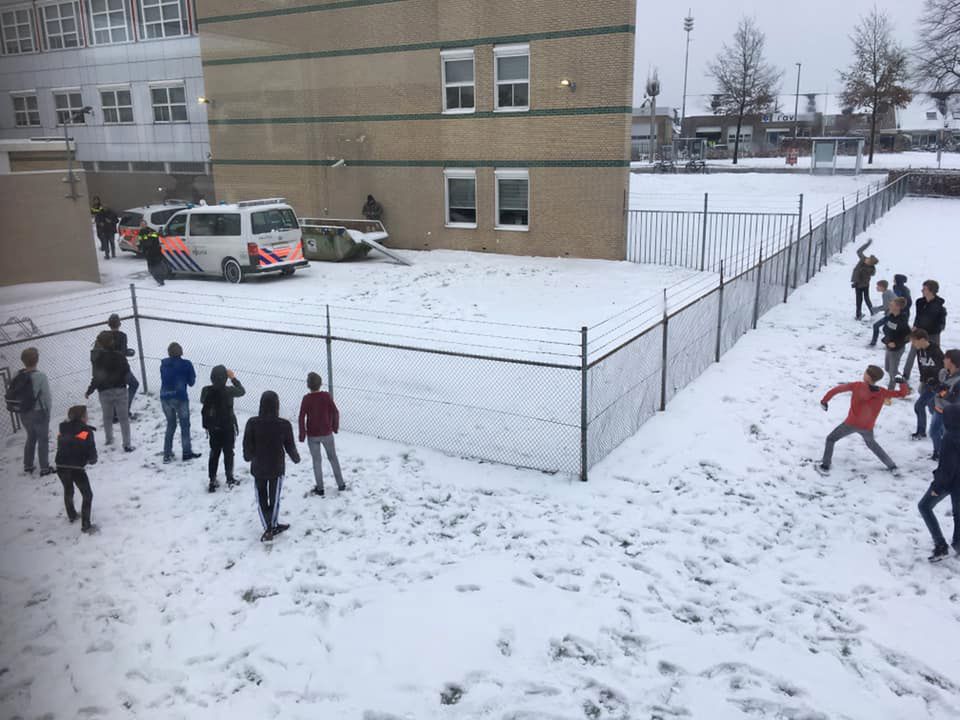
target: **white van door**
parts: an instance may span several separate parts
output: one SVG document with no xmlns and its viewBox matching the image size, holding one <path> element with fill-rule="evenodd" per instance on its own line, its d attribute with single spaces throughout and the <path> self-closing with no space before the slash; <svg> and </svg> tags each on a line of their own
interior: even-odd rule
<svg viewBox="0 0 960 720">
<path fill-rule="evenodd" d="M 295 214 L 290 207 L 254 211 L 250 214 L 252 235 L 260 248 L 260 261 L 265 265 L 298 261 L 303 259 L 302 251 L 300 247 L 301 233 Z"/>
<path fill-rule="evenodd" d="M 160 238 L 164 258 L 172 271 L 176 273 L 187 274 L 198 274 L 201 270 L 191 255 L 186 242 L 186 234 L 188 213 L 184 212 L 173 216 L 166 225 Z"/>
<path fill-rule="evenodd" d="M 216 275 L 221 275 L 224 260 L 230 258 L 236 259 L 241 265 L 247 264 L 247 248 L 241 234 L 241 216 L 239 212 L 214 212 L 206 211 L 194 211 L 190 216 L 188 245 L 191 255 L 204 273 Z"/>
</svg>

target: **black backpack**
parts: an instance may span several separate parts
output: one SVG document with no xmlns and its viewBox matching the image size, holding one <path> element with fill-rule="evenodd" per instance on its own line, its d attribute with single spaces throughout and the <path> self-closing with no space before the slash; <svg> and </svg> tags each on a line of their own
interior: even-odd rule
<svg viewBox="0 0 960 720">
<path fill-rule="evenodd" d="M 221 406 L 222 406 L 221 391 L 215 388 L 211 387 L 206 396 L 201 408 L 202 427 L 206 430 L 214 430 L 220 428 L 222 424 L 221 417 L 223 413 Z"/>
<path fill-rule="evenodd" d="M 37 399 L 34 393 L 30 373 L 22 368 L 10 383 L 6 390 L 5 397 L 6 406 L 8 411 L 20 414 L 27 412 L 34 409 Z"/>
</svg>

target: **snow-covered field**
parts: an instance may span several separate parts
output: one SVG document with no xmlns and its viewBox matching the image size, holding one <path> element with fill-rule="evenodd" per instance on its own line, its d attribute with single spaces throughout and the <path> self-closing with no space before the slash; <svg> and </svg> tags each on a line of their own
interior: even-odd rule
<svg viewBox="0 0 960 720">
<path fill-rule="evenodd" d="M 929 447 L 910 442 L 912 403 L 898 401 L 881 416 L 877 436 L 904 471 L 892 477 L 853 439 L 839 445 L 832 476 L 822 479 L 811 467 L 825 435 L 846 412 L 839 398 L 825 416 L 817 402 L 828 386 L 857 377 L 879 354 L 865 347 L 869 326 L 852 320 L 851 249 L 776 311 L 594 471 L 587 486 L 556 476 L 458 460 L 411 447 L 341 433 L 338 441 L 350 491 L 321 501 L 309 496 L 309 463 L 290 468 L 281 513 L 292 529 L 270 546 L 261 545 L 250 477 L 237 490 L 208 496 L 201 465 L 159 465 L 161 425 L 154 400 L 142 401 L 133 455 L 107 451 L 91 472 L 99 534 L 86 538 L 64 519 L 58 481 L 19 476 L 19 437 L 6 441 L 0 459 L 7 467 L 0 513 L 0 704 L 6 717 L 92 718 L 483 718 L 537 720 L 687 718 L 731 719 L 950 720 L 960 716 L 960 559 L 929 566 L 923 558 L 931 545 L 914 506 L 930 479 Z M 943 232 L 960 224 L 960 202 L 907 199 L 872 229 L 881 278 L 903 271 L 916 293 L 926 275 L 937 276 L 949 305 L 960 289 L 960 271 Z M 952 321 L 944 343 L 960 341 Z"/>
<path fill-rule="evenodd" d="M 865 154 L 862 163 L 862 170 L 867 171 L 906 169 L 938 169 L 937 152 L 915 151 L 893 153 L 879 153 L 875 155 L 873 164 L 869 165 Z M 809 172 L 811 163 L 810 156 L 801 156 L 795 166 L 788 166 L 784 157 L 768 157 L 762 158 L 742 157 L 738 159 L 737 168 L 777 169 L 789 170 L 796 173 Z M 960 169 L 960 152 L 944 152 L 941 157 L 940 169 Z M 837 167 L 846 170 L 853 170 L 857 164 L 855 156 L 838 156 Z M 708 164 L 716 171 L 733 167 L 732 159 L 707 160 Z M 630 164 L 636 168 L 649 168 L 651 163 L 644 161 L 636 161 Z"/>
</svg>

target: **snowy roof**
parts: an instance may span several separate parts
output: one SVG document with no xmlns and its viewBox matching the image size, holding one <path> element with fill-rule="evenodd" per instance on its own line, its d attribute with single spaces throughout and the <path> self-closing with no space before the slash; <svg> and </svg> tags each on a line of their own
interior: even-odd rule
<svg viewBox="0 0 960 720">
<path fill-rule="evenodd" d="M 912 102 L 905 108 L 897 110 L 897 128 L 902 131 L 915 131 L 919 130 L 934 131 L 944 127 L 944 118 L 938 111 L 936 101 L 925 94 L 918 94 Z M 960 104 L 955 101 L 953 105 L 953 111 L 948 116 L 949 127 L 960 127 Z"/>
</svg>

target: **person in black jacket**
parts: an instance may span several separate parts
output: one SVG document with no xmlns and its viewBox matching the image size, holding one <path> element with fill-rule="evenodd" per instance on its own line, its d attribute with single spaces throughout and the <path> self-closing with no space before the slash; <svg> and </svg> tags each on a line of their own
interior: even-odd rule
<svg viewBox="0 0 960 720">
<path fill-rule="evenodd" d="M 93 367 L 92 379 L 84 397 L 89 398 L 94 391 L 98 391 L 102 409 L 106 445 L 111 445 L 113 441 L 113 425 L 114 417 L 118 418 L 120 423 L 124 452 L 132 452 L 130 421 L 128 411 L 127 377 L 131 371 L 125 355 L 115 349 L 113 334 L 109 331 L 103 331 L 98 335 L 95 347 L 91 352 L 91 359 Z"/>
<path fill-rule="evenodd" d="M 94 196 L 91 210 L 94 220 L 97 236 L 105 259 L 116 258 L 115 234 L 119 218 L 113 210 L 103 207 L 98 196 Z"/>
<path fill-rule="evenodd" d="M 943 413 L 945 432 L 938 466 L 934 472 L 934 479 L 928 490 L 919 503 L 918 508 L 936 546 L 928 559 L 932 562 L 940 561 L 949 555 L 949 549 L 933 510 L 937 504 L 947 496 L 951 498 L 953 521 L 953 530 L 952 547 L 956 553 L 960 555 L 960 404 L 946 406 Z"/>
<path fill-rule="evenodd" d="M 138 234 L 138 246 L 147 263 L 148 272 L 160 286 L 164 286 L 167 270 L 158 233 L 151 228 L 144 219 L 141 224 Z"/>
<path fill-rule="evenodd" d="M 256 484 L 260 516 L 264 529 L 261 541 L 268 541 L 280 533 L 288 529 L 289 525 L 279 523 L 279 505 L 283 477 L 285 473 L 285 454 L 295 463 L 300 463 L 300 457 L 295 443 L 291 422 L 279 417 L 279 399 L 276 392 L 267 391 L 262 394 L 258 416 L 249 419 L 246 425 L 243 440 L 243 458 L 251 464 L 251 472 Z"/>
<path fill-rule="evenodd" d="M 207 431 L 210 444 L 210 454 L 208 464 L 209 485 L 207 490 L 214 493 L 219 486 L 217 479 L 220 457 L 222 452 L 227 486 L 239 484 L 233 475 L 235 442 L 238 432 L 238 426 L 234 411 L 234 399 L 245 395 L 245 389 L 232 371 L 219 364 L 210 371 L 211 385 L 205 386 L 201 392 L 201 415 L 203 428 Z M 227 386 L 228 378 L 231 384 Z"/>
<path fill-rule="evenodd" d="M 923 283 L 922 290 L 922 296 L 916 300 L 913 325 L 914 329 L 922 329 L 926 331 L 932 344 L 940 345 L 940 336 L 945 327 L 947 313 L 943 299 L 938 296 L 939 284 L 936 280 L 928 280 Z M 908 380 L 912 371 L 915 358 L 915 354 L 912 350 L 908 355 L 904 370 L 904 375 Z"/>
<path fill-rule="evenodd" d="M 863 253 L 872 243 L 872 239 L 868 239 L 866 243 L 857 248 L 858 262 L 852 272 L 851 279 L 851 286 L 855 289 L 856 319 L 860 320 L 862 316 L 862 306 L 865 302 L 869 312 L 873 314 L 873 306 L 869 296 L 870 280 L 876 272 L 877 257 L 872 255 L 867 256 Z"/>
<path fill-rule="evenodd" d="M 911 349 L 915 353 L 920 375 L 919 395 L 915 403 L 914 408 L 917 418 L 917 431 L 911 435 L 911 439 L 918 440 L 927 437 L 927 412 L 934 413 L 934 403 L 940 383 L 939 376 L 944 364 L 944 354 L 939 346 L 930 342 L 928 333 L 924 330 L 914 330 L 911 334 Z"/>
<path fill-rule="evenodd" d="M 894 274 L 894 280 L 893 291 L 897 297 L 903 297 L 907 302 L 905 310 L 908 320 L 913 306 L 912 294 L 909 288 L 906 284 L 908 280 L 907 276 L 900 274 Z"/>
<path fill-rule="evenodd" d="M 897 386 L 894 378 L 900 375 L 899 366 L 911 331 L 903 310 L 906 304 L 905 299 L 897 297 L 891 301 L 888 313 L 885 319 L 883 344 L 886 349 L 885 356 L 885 367 L 888 377 L 888 389 L 892 390 Z"/>
<path fill-rule="evenodd" d="M 78 489 L 82 497 L 81 514 L 81 530 L 86 533 L 93 532 L 96 528 L 91 522 L 92 492 L 85 467 L 97 463 L 97 453 L 94 436 L 94 428 L 89 426 L 86 406 L 78 405 L 69 409 L 66 421 L 60 424 L 58 437 L 56 458 L 57 472 L 64 489 L 64 500 L 67 516 L 70 522 L 75 522 L 78 516 L 74 503 L 74 488 Z"/>
<path fill-rule="evenodd" d="M 121 324 L 121 320 L 118 314 L 114 313 L 108 319 L 108 326 L 114 338 L 114 346 L 117 351 L 123 353 L 125 357 L 130 358 L 135 357 L 135 351 L 128 346 L 128 339 L 126 333 L 120 330 Z M 132 407 L 132 403 L 139 388 L 139 382 L 131 370 L 127 378 L 128 400 L 128 411 Z M 130 417 L 135 420 L 136 418 L 131 411 Z"/>
</svg>

